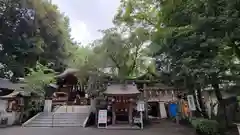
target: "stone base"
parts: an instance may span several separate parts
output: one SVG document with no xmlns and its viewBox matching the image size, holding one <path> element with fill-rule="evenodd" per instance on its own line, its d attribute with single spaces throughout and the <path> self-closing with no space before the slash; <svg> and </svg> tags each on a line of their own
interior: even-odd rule
<svg viewBox="0 0 240 135">
<path fill-rule="evenodd" d="M 108 125 L 106 129 L 109 129 L 112 130 L 110 129 L 115 130 L 138 130 L 142 129 L 138 126 L 133 126 L 126 124 L 118 124 L 114 125 Z"/>
</svg>

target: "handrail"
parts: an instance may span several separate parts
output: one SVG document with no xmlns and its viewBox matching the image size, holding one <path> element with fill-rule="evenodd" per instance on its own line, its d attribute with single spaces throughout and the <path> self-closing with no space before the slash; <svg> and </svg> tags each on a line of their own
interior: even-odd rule
<svg viewBox="0 0 240 135">
<path fill-rule="evenodd" d="M 52 129 L 54 126 L 54 117 L 55 113 L 53 111 L 52 116 Z"/>
</svg>

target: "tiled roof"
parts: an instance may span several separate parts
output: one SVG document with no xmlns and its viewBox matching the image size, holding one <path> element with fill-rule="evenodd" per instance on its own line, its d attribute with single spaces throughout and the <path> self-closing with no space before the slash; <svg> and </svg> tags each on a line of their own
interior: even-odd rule
<svg viewBox="0 0 240 135">
<path fill-rule="evenodd" d="M 17 90 L 23 90 L 23 89 L 26 85 L 27 84 L 19 83 L 14 83 L 12 82 L 8 79 L 0 78 L 0 90 L 2 87 L 2 89 Z"/>
<path fill-rule="evenodd" d="M 124 87 L 123 85 L 119 84 L 115 84 L 108 86 L 106 92 L 105 90 L 104 94 L 111 95 L 125 95 L 134 94 L 138 94 L 140 93 L 136 86 L 134 85 L 127 85 Z"/>
<path fill-rule="evenodd" d="M 70 74 L 74 74 L 78 72 L 80 70 L 77 69 L 69 68 L 67 69 L 62 73 L 56 76 L 58 78 L 63 78 Z"/>
<path fill-rule="evenodd" d="M 30 96 L 28 95 L 23 91 L 15 91 L 5 96 L 1 96 L 0 98 L 4 99 L 9 98 L 14 98 L 18 96 Z"/>
</svg>

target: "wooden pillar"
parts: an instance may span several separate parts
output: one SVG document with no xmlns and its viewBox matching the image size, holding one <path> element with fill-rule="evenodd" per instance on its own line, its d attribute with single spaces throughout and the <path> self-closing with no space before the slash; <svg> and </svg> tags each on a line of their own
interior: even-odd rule
<svg viewBox="0 0 240 135">
<path fill-rule="evenodd" d="M 148 97 L 149 99 L 147 92 L 148 92 L 146 84 L 144 84 L 144 91 L 143 89 L 144 93 L 144 97 L 145 107 L 145 117 L 147 121 L 148 119 Z"/>
<path fill-rule="evenodd" d="M 129 124 L 133 124 L 132 123 L 133 115 L 132 117 L 133 107 L 132 102 L 130 102 L 129 105 Z"/>
<path fill-rule="evenodd" d="M 113 103 L 112 108 L 112 123 L 113 125 L 116 124 L 116 118 L 115 107 Z"/>
</svg>

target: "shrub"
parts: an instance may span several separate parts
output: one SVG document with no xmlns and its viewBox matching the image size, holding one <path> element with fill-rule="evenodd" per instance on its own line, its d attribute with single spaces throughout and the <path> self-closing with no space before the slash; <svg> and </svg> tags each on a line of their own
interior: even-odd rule
<svg viewBox="0 0 240 135">
<path fill-rule="evenodd" d="M 219 130 L 219 126 L 218 122 L 214 120 L 210 120 L 201 118 L 193 118 L 195 119 L 191 119 L 191 123 L 192 125 L 195 129 L 198 134 L 207 135 L 219 135 L 220 131 Z"/>
</svg>

